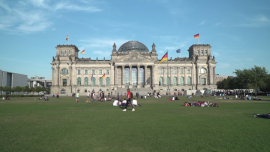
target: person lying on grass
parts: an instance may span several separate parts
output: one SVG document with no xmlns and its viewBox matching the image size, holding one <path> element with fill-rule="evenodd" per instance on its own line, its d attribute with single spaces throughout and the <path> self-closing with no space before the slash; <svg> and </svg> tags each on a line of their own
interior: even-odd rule
<svg viewBox="0 0 270 152">
<path fill-rule="evenodd" d="M 262 114 L 262 115 L 254 113 L 254 118 L 265 118 L 270 119 L 270 113 L 266 114 Z"/>
</svg>

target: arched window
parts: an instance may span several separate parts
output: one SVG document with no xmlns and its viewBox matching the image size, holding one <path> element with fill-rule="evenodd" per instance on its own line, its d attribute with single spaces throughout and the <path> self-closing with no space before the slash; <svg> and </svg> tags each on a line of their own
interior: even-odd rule
<svg viewBox="0 0 270 152">
<path fill-rule="evenodd" d="M 106 79 L 106 86 L 110 86 L 110 78 L 108 76 Z"/>
<path fill-rule="evenodd" d="M 99 86 L 102 86 L 103 84 L 103 79 L 101 77 L 99 80 Z"/>
<path fill-rule="evenodd" d="M 84 86 L 88 86 L 88 78 L 86 77 L 84 81 Z"/>
<path fill-rule="evenodd" d="M 170 77 L 167 77 L 167 80 L 166 85 L 170 85 Z"/>
<path fill-rule="evenodd" d="M 94 76 L 92 79 L 92 86 L 95 86 L 96 84 L 96 78 Z"/>
<path fill-rule="evenodd" d="M 79 77 L 77 82 L 77 86 L 81 86 L 81 78 Z"/>
<path fill-rule="evenodd" d="M 203 50 L 201 50 L 201 54 L 203 54 Z"/>
<path fill-rule="evenodd" d="M 65 56 L 67 53 L 65 49 L 65 51 Z"/>
<path fill-rule="evenodd" d="M 207 54 L 207 50 L 205 50 L 205 54 Z"/>
<path fill-rule="evenodd" d="M 69 49 L 69 54 L 71 54 L 71 51 Z"/>
<path fill-rule="evenodd" d="M 199 50 L 197 50 L 197 54 L 199 54 Z"/>
<path fill-rule="evenodd" d="M 62 74 L 68 74 L 68 70 L 65 68 L 63 69 L 62 70 Z"/>
<path fill-rule="evenodd" d="M 206 73 L 206 69 L 202 68 L 200 69 L 200 73 Z"/>
<path fill-rule="evenodd" d="M 159 79 L 159 86 L 162 86 L 163 84 L 163 78 L 161 76 Z"/>
<path fill-rule="evenodd" d="M 180 80 L 180 85 L 184 85 L 184 77 L 181 77 Z"/>
<path fill-rule="evenodd" d="M 173 85 L 176 86 L 177 84 L 177 78 L 175 76 L 173 79 Z"/>
<path fill-rule="evenodd" d="M 65 94 L 65 90 L 63 88 L 61 91 L 61 94 Z"/>
<path fill-rule="evenodd" d="M 61 49 L 60 54 L 63 54 L 62 50 Z"/>
<path fill-rule="evenodd" d="M 191 77 L 188 77 L 187 80 L 187 84 L 190 85 L 191 85 Z"/>
</svg>

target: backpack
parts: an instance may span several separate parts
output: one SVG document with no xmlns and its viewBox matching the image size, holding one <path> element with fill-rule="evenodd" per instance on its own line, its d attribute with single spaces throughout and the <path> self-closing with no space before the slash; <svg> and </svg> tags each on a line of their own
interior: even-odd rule
<svg viewBox="0 0 270 152">
<path fill-rule="evenodd" d="M 133 93 L 131 91 L 131 99 L 133 99 Z"/>
</svg>

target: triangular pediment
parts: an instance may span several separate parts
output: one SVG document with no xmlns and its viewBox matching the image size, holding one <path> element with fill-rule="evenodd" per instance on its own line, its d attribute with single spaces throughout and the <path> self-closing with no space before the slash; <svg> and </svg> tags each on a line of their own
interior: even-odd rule
<svg viewBox="0 0 270 152">
<path fill-rule="evenodd" d="M 129 54 L 122 56 L 118 56 L 117 59 L 118 57 L 117 61 L 120 62 L 153 62 L 157 61 L 157 58 L 156 57 L 154 58 L 149 55 L 150 54 L 145 55 L 138 53 L 129 53 Z"/>
</svg>

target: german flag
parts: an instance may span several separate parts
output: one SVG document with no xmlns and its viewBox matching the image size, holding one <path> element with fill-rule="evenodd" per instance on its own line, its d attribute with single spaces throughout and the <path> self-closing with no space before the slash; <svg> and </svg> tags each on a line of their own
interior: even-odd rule
<svg viewBox="0 0 270 152">
<path fill-rule="evenodd" d="M 194 36 L 195 40 L 197 38 L 199 38 L 199 33 L 195 35 Z"/>
<path fill-rule="evenodd" d="M 66 40 L 67 42 L 69 38 L 69 35 L 67 35 Z"/>
<path fill-rule="evenodd" d="M 168 61 L 168 51 L 162 58 L 159 63 L 159 64 L 163 61 Z"/>
<path fill-rule="evenodd" d="M 85 53 L 85 51 L 84 49 L 82 52 L 79 53 L 81 54 Z"/>
<path fill-rule="evenodd" d="M 104 74 L 101 78 L 101 79 L 105 77 L 105 72 Z"/>
</svg>

